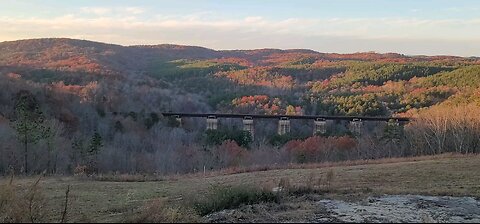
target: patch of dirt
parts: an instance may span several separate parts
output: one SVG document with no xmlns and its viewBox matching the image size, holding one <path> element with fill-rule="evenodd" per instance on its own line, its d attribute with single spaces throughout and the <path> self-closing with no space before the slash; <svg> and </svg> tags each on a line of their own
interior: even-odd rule
<svg viewBox="0 0 480 224">
<path fill-rule="evenodd" d="M 410 195 L 391 195 L 393 196 L 370 197 L 364 200 L 357 202 L 348 202 L 337 200 L 322 200 L 318 202 L 319 207 L 324 207 L 333 214 L 332 216 L 343 222 L 437 222 L 463 222 L 461 223 L 470 222 L 476 223 L 480 222 L 480 202 L 474 198 L 468 197 L 441 197 Z M 321 222 L 326 220 L 318 219 L 317 221 Z"/>
<path fill-rule="evenodd" d="M 277 223 L 282 222 L 294 222 L 297 220 L 307 220 L 307 218 L 315 216 L 313 212 L 314 209 L 313 204 L 295 203 L 284 203 L 280 204 L 270 203 L 265 204 L 246 205 L 236 209 L 225 210 L 208 215 L 204 217 L 207 222 L 216 223 L 268 223 L 273 222 Z"/>
<path fill-rule="evenodd" d="M 356 200 L 348 200 L 326 199 L 318 195 L 308 195 L 300 197 L 291 198 L 283 203 L 278 204 L 272 203 L 252 205 L 246 205 L 239 208 L 226 210 L 211 214 L 204 217 L 207 222 L 220 223 L 277 222 L 325 222 L 329 223 L 346 222 L 372 222 L 376 223 L 385 222 L 447 222 L 476 223 L 480 222 L 480 201 L 470 197 L 442 197 L 411 195 L 389 195 L 373 197 L 368 197 Z"/>
</svg>

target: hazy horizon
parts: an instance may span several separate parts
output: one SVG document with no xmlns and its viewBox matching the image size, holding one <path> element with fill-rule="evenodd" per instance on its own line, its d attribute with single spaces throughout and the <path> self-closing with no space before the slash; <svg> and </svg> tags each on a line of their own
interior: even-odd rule
<svg viewBox="0 0 480 224">
<path fill-rule="evenodd" d="M 320 51 L 312 49 L 306 48 L 243 48 L 233 49 L 235 48 L 229 49 L 217 49 L 198 45 L 186 44 L 164 43 L 142 44 L 129 44 L 113 43 L 95 40 L 64 37 L 40 37 L 38 38 L 33 38 L 12 40 L 0 41 L 0 43 L 14 42 L 19 41 L 33 40 L 52 39 L 65 39 L 87 41 L 96 43 L 109 44 L 116 45 L 125 47 L 146 46 L 168 45 L 172 45 L 194 47 L 199 47 L 217 51 L 237 51 L 237 50 L 241 51 L 246 50 L 246 51 L 253 50 L 263 50 L 267 49 L 288 51 L 289 50 L 308 50 L 313 51 L 318 53 L 335 54 L 349 54 L 366 53 L 389 54 L 389 53 L 415 57 L 416 56 L 425 56 L 429 57 L 442 56 L 447 56 L 471 58 L 477 58 L 480 56 L 463 56 L 459 55 L 437 54 L 406 54 L 399 52 L 389 52 L 367 51 L 343 52 L 344 53 L 336 52 L 332 52 Z"/>
<path fill-rule="evenodd" d="M 145 0 L 132 2 L 128 1 L 90 1 L 61 2 L 51 0 L 39 2 L 28 0 L 19 1 L 1 0 L 4 6 L 0 10 L 0 41 L 41 38 L 66 38 L 81 39 L 123 45 L 139 45 L 172 44 L 199 46 L 218 50 L 253 49 L 273 48 L 280 49 L 311 49 L 319 52 L 340 53 L 371 52 L 386 53 L 392 52 L 408 55 L 429 55 L 480 56 L 480 30 L 474 28 L 480 26 L 480 2 L 465 0 L 453 2 L 442 0 L 407 1 L 395 2 L 384 0 L 356 1 L 352 0 L 332 1 L 297 1 L 293 3 L 285 1 L 194 1 L 190 0 L 178 2 Z"/>
</svg>

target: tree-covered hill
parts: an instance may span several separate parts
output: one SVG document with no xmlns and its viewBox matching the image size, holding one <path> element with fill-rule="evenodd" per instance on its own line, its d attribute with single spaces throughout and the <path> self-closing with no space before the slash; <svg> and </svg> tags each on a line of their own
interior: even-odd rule
<svg viewBox="0 0 480 224">
<path fill-rule="evenodd" d="M 210 104 L 208 110 L 246 111 L 232 102 L 238 98 L 260 95 L 281 99 L 288 106 L 300 107 L 305 114 L 321 113 L 359 115 L 382 115 L 400 113 L 413 109 L 428 107 L 445 101 L 451 96 L 480 86 L 480 78 L 478 66 L 480 62 L 477 58 L 465 58 L 449 56 L 409 56 L 392 53 L 382 54 L 371 52 L 347 54 L 325 53 L 302 49 L 285 50 L 273 49 L 219 51 L 200 47 L 163 44 L 155 45 L 124 46 L 72 39 L 34 39 L 0 43 L 0 68 L 3 75 L 14 74 L 22 79 L 47 85 L 62 83 L 84 89 L 90 82 L 101 82 L 108 86 L 115 82 L 119 82 L 123 84 L 149 82 L 148 88 L 176 91 L 182 94 L 192 94 Z M 111 85 L 111 89 L 97 90 L 96 97 L 108 100 L 109 92 L 120 89 Z M 169 111 L 173 108 L 157 108 Z M 178 109 L 188 113 L 187 108 Z"/>
<path fill-rule="evenodd" d="M 184 119 L 180 125 L 175 119 L 163 118 L 159 112 L 168 111 L 205 113 L 209 112 L 306 115 L 320 115 L 415 116 L 431 112 L 437 117 L 445 113 L 438 108 L 468 105 L 467 109 L 455 109 L 459 120 L 451 121 L 458 131 L 466 131 L 460 127 L 476 128 L 478 124 L 466 122 L 471 111 L 479 110 L 480 59 L 445 56 L 408 56 L 394 53 L 380 54 L 372 52 L 347 54 L 323 53 L 303 49 L 214 50 L 201 47 L 173 45 L 125 46 L 70 39 L 35 39 L 0 43 L 0 143 L 0 173 L 6 173 L 10 166 L 18 172 L 25 171 L 24 161 L 36 173 L 48 168 L 51 173 L 66 172 L 71 173 L 86 167 L 103 171 L 176 173 L 181 172 L 194 172 L 205 166 L 210 170 L 236 166 L 247 165 L 376 158 L 417 154 L 437 154 L 421 150 L 434 147 L 447 151 L 459 145 L 455 142 L 437 146 L 429 142 L 415 141 L 430 147 L 419 146 L 415 152 L 404 150 L 400 132 L 391 125 L 384 129 L 380 124 L 364 138 L 356 139 L 344 124 L 331 125 L 326 135 L 312 137 L 312 124 L 307 122 L 292 124 L 292 135 L 275 135 L 277 126 L 274 121 L 257 121 L 254 140 L 241 130 L 240 120 L 222 120 L 218 131 L 205 132 L 205 122 L 201 119 Z M 401 141 L 395 151 L 391 143 Z M 472 146 L 479 139 L 472 135 Z M 457 132 L 445 133 L 456 137 Z"/>
</svg>

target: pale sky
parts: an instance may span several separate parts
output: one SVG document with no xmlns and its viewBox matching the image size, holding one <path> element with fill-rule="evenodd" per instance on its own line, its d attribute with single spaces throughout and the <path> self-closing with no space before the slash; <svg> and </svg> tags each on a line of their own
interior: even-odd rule
<svg viewBox="0 0 480 224">
<path fill-rule="evenodd" d="M 474 0 L 300 0 L 157 0 L 81 0 L 72 1 L 60 0 L 0 0 L 0 41 L 36 38 L 61 37 L 84 39 L 126 45 L 170 43 L 174 44 L 195 45 L 216 49 L 303 48 L 324 52 L 348 53 L 369 51 L 402 53 L 406 54 L 480 56 L 480 1 Z"/>
</svg>

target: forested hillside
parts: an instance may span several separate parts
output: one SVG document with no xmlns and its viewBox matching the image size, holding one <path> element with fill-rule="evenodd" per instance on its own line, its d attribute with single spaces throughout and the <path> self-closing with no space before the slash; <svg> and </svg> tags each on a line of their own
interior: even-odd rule
<svg viewBox="0 0 480 224">
<path fill-rule="evenodd" d="M 276 122 L 259 123 L 263 130 L 257 130 L 255 141 L 246 137 L 237 121 L 224 121 L 221 129 L 212 133 L 204 131 L 205 125 L 202 119 L 187 119 L 181 129 L 174 121 L 162 117 L 159 113 L 167 111 L 184 112 L 231 112 L 261 114 L 401 116 L 419 117 L 419 125 L 434 125 L 433 121 L 421 123 L 422 117 L 449 108 L 457 114 L 469 114 L 480 106 L 480 59 L 445 56 L 410 56 L 392 53 L 380 54 L 371 52 L 348 54 L 321 53 L 309 50 L 284 50 L 272 49 L 217 51 L 200 47 L 169 45 L 141 46 L 124 46 L 69 39 L 36 39 L 0 43 L 0 139 L 1 143 L 0 174 L 11 170 L 33 172 L 47 170 L 52 173 L 99 172 L 156 172 L 161 173 L 194 172 L 203 168 L 216 169 L 244 165 L 267 165 L 277 163 L 333 161 L 351 159 L 388 157 L 421 154 L 432 154 L 445 151 L 478 152 L 478 130 L 472 125 L 479 120 L 471 116 L 466 120 L 450 121 L 475 130 L 466 141 L 422 142 L 421 138 L 413 142 L 407 142 L 408 134 L 419 135 L 408 130 L 391 132 L 385 124 L 371 126 L 364 137 L 355 136 L 340 124 L 332 125 L 327 135 L 311 137 L 311 124 L 298 123 L 289 136 L 275 136 Z M 433 138 L 440 133 L 430 133 L 424 132 Z M 454 137 L 458 133 L 441 132 Z M 427 147 L 437 147 L 439 151 L 433 151 Z"/>
</svg>

